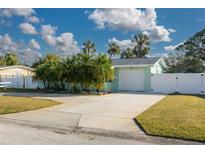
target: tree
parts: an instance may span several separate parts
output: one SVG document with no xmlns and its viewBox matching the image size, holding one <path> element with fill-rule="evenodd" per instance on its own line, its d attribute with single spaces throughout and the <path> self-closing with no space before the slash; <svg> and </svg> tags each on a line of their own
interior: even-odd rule
<svg viewBox="0 0 205 154">
<path fill-rule="evenodd" d="M 168 67 L 167 68 L 166 67 L 164 71 L 168 73 L 199 73 L 203 72 L 205 68 L 204 63 L 202 60 L 195 58 L 186 56 L 186 57 L 179 58 L 173 59 L 175 58 L 170 58 L 166 61 L 168 61 L 167 64 Z"/>
<path fill-rule="evenodd" d="M 198 32 L 193 36 L 188 39 L 188 40 L 181 44 L 177 47 L 176 48 L 177 51 L 182 53 L 185 55 L 183 56 L 188 56 L 188 57 L 190 56 L 205 61 L 205 29 L 201 30 L 203 31 Z"/>
<path fill-rule="evenodd" d="M 82 53 L 78 54 L 79 55 L 67 57 L 63 59 L 55 55 L 51 54 L 47 55 L 33 66 L 37 69 L 35 69 L 35 75 L 34 79 L 42 82 L 45 88 L 55 90 L 68 90 L 68 88 L 74 89 L 75 86 L 80 87 L 84 91 L 89 91 L 94 88 L 98 91 L 104 87 L 104 83 L 113 79 L 114 77 L 114 70 L 112 66 L 111 60 L 109 59 L 107 55 L 97 54 L 94 53 L 95 49 L 94 44 L 87 45 L 91 43 L 85 43 L 83 48 Z"/>
<path fill-rule="evenodd" d="M 94 63 L 95 67 L 94 76 L 94 85 L 97 91 L 99 91 L 99 90 L 104 88 L 104 83 L 109 81 L 113 80 L 114 76 L 114 70 L 112 66 L 112 62 L 111 62 L 110 58 L 107 57 L 107 55 L 104 55 L 100 54 L 95 58 Z"/>
<path fill-rule="evenodd" d="M 118 44 L 114 42 L 113 42 L 108 45 L 109 47 L 109 48 L 107 52 L 109 55 L 110 60 L 112 56 L 120 54 L 120 48 Z"/>
<path fill-rule="evenodd" d="M 37 68 L 39 65 L 43 63 L 43 59 L 41 58 L 39 58 L 37 62 L 36 60 L 35 64 L 34 62 L 31 67 L 33 68 Z"/>
<path fill-rule="evenodd" d="M 65 90 L 65 82 L 63 76 L 63 72 L 61 60 L 57 55 L 51 54 L 49 54 L 36 66 L 34 79 L 37 80 L 42 81 L 42 84 L 43 82 L 45 88 L 49 89 L 60 90 Z"/>
<path fill-rule="evenodd" d="M 96 51 L 95 44 L 93 42 L 89 41 L 85 41 L 83 44 L 82 52 L 87 55 L 91 55 L 95 53 Z"/>
<path fill-rule="evenodd" d="M 134 54 L 132 49 L 131 48 L 127 48 L 124 52 L 121 53 L 121 58 L 134 58 L 135 56 L 135 54 Z"/>
<path fill-rule="evenodd" d="M 143 34 L 138 34 L 140 35 L 135 35 L 133 41 L 134 44 L 135 42 L 135 45 L 133 49 L 133 51 L 135 55 L 137 58 L 141 58 L 148 54 L 148 53 L 150 50 L 150 44 L 149 37 L 147 35 Z"/>
<path fill-rule="evenodd" d="M 1 55 L 0 57 L 0 66 L 6 65 L 5 64 L 4 59 Z"/>
<path fill-rule="evenodd" d="M 16 54 L 12 53 L 6 53 L 3 59 L 4 59 L 4 64 L 7 65 L 18 65 L 19 63 L 18 59 Z"/>
<path fill-rule="evenodd" d="M 69 83 L 67 86 L 68 89 L 69 87 L 72 88 L 71 91 L 75 85 L 78 83 L 79 79 L 79 77 L 77 73 L 78 67 L 77 69 L 78 63 L 78 57 L 76 56 L 71 56 L 73 57 L 68 57 L 62 61 L 62 65 L 61 69 L 63 70 L 59 71 L 62 73 L 62 78 L 64 78 L 67 83 Z M 69 85 L 70 84 L 70 87 Z"/>
<path fill-rule="evenodd" d="M 204 63 L 205 61 L 205 29 L 202 30 L 191 37 L 186 41 L 182 43 L 176 47 L 175 51 L 174 51 L 168 55 L 167 62 L 168 68 L 164 70 L 166 71 L 164 72 L 178 73 L 182 73 L 180 72 L 187 73 L 200 73 L 205 71 Z"/>
</svg>

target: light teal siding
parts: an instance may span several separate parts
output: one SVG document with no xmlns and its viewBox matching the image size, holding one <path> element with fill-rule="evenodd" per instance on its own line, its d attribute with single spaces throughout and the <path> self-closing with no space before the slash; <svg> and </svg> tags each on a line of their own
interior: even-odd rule
<svg viewBox="0 0 205 154">
<path fill-rule="evenodd" d="M 155 73 L 163 73 L 163 67 L 167 67 L 162 63 L 165 63 L 161 60 L 159 61 L 152 66 L 151 68 L 151 72 L 152 74 Z"/>
<path fill-rule="evenodd" d="M 119 68 L 115 68 L 115 77 L 112 83 L 112 91 L 116 92 L 117 91 L 119 90 Z"/>
<path fill-rule="evenodd" d="M 112 84 L 114 83 L 110 82 L 106 82 L 104 86 L 104 91 L 108 91 L 106 92 L 112 91 Z"/>
<path fill-rule="evenodd" d="M 144 82 L 145 87 L 145 91 L 150 91 L 151 89 L 151 68 L 149 67 L 145 67 L 144 70 L 144 75 L 145 79 L 144 81 L 145 83 Z"/>
</svg>

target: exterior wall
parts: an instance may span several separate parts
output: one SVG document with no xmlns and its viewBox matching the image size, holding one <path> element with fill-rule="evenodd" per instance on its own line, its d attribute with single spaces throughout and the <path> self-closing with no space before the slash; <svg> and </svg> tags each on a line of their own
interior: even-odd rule
<svg viewBox="0 0 205 154">
<path fill-rule="evenodd" d="M 104 86 L 104 91 L 110 92 L 111 90 L 112 92 L 112 82 L 106 82 Z"/>
<path fill-rule="evenodd" d="M 119 68 L 115 68 L 115 77 L 112 83 L 112 91 L 116 92 L 117 91 L 119 90 Z"/>
<path fill-rule="evenodd" d="M 155 65 L 151 67 L 151 72 L 152 74 L 157 73 L 163 73 L 163 69 L 159 61 L 158 63 L 154 64 Z"/>
<path fill-rule="evenodd" d="M 5 75 L 3 76 L 8 75 L 22 75 L 27 76 L 31 76 L 34 74 L 30 71 L 25 69 L 19 68 L 10 68 L 12 69 L 8 69 L 0 70 L 0 75 Z"/>
<path fill-rule="evenodd" d="M 144 71 L 145 75 L 144 73 L 145 79 L 145 84 L 144 82 L 145 87 L 145 91 L 149 91 L 148 92 L 151 90 L 151 68 L 150 67 L 146 67 L 145 69 L 144 67 Z"/>
</svg>

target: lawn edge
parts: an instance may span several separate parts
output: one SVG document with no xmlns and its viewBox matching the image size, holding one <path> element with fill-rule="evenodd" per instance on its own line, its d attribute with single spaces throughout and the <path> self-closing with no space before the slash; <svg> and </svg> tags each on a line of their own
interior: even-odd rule
<svg viewBox="0 0 205 154">
<path fill-rule="evenodd" d="M 170 136 L 166 135 L 168 136 L 164 135 L 158 135 L 147 132 L 141 124 L 137 119 L 137 117 L 133 119 L 133 120 L 138 127 L 139 127 L 141 131 L 143 131 L 146 135 L 156 137 L 161 137 L 171 139 L 177 139 L 185 141 L 190 141 L 202 143 L 203 143 L 204 145 L 205 141 L 202 141 L 193 139 L 178 137 Z"/>
</svg>

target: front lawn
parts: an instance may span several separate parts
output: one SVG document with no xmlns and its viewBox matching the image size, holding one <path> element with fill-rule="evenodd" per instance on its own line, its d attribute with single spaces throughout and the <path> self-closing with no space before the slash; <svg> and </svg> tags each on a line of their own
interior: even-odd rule
<svg viewBox="0 0 205 154">
<path fill-rule="evenodd" d="M 51 106 L 60 104 L 60 103 L 50 100 L 36 98 L 22 97 L 4 96 L 0 96 L 0 114 L 4 114 L 20 112 L 31 110 L 34 110 L 42 108 L 49 107 Z"/>
<path fill-rule="evenodd" d="M 137 123 L 142 127 L 147 134 L 160 136 L 173 137 L 185 139 L 188 139 L 200 141 L 205 141 L 205 96 L 178 95 L 169 95 L 147 110 L 138 116 L 136 118 Z"/>
</svg>

